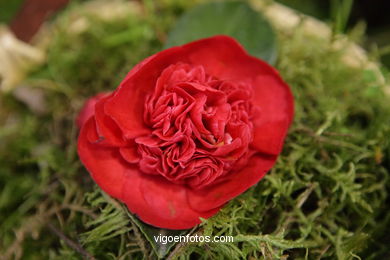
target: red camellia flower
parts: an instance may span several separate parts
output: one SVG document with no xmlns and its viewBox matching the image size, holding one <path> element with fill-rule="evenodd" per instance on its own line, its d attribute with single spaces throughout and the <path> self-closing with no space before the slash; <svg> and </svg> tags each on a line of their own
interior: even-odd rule
<svg viewBox="0 0 390 260">
<path fill-rule="evenodd" d="M 172 229 L 188 229 L 200 223 L 200 218 L 208 218 L 216 214 L 225 203 L 240 194 L 259 181 L 273 165 L 281 149 L 289 126 L 293 117 L 293 98 L 289 89 L 274 69 L 264 62 L 250 55 L 232 38 L 225 36 L 215 36 L 168 49 L 151 56 L 133 68 L 114 92 L 93 98 L 82 111 L 78 121 L 82 127 L 78 141 L 79 157 L 97 184 L 107 193 L 125 203 L 131 212 L 147 223 L 157 227 Z"/>
</svg>

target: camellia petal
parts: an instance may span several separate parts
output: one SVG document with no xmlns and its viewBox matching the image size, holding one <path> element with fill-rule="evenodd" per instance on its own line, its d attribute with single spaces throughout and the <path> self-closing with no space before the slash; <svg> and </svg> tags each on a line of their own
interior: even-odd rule
<svg viewBox="0 0 390 260">
<path fill-rule="evenodd" d="M 77 125 L 80 129 L 84 124 L 85 122 L 95 114 L 95 106 L 98 101 L 109 94 L 110 93 L 99 93 L 99 94 L 95 96 L 88 99 L 85 103 L 83 107 L 80 111 L 76 120 Z"/>
<path fill-rule="evenodd" d="M 125 202 L 131 212 L 132 212 L 145 222 L 152 225 L 177 230 L 191 228 L 201 222 L 199 217 L 208 218 L 219 211 L 220 207 L 209 209 L 209 208 L 202 212 L 189 206 L 187 199 L 187 189 L 185 186 L 172 183 L 159 176 L 150 176 L 140 173 L 137 168 L 128 168 L 126 172 L 126 181 L 123 187 L 123 202 Z"/>
<path fill-rule="evenodd" d="M 221 35 L 196 41 L 187 44 L 181 47 L 185 50 L 188 60 L 194 65 L 201 65 L 205 69 L 206 73 L 225 80 L 232 81 L 241 81 L 251 79 L 263 74 L 267 74 L 268 66 L 264 72 L 264 62 L 258 62 L 261 60 L 248 55 L 247 53 L 239 43 L 231 37 Z"/>
<path fill-rule="evenodd" d="M 113 96 L 102 97 L 96 104 L 95 107 L 95 118 L 97 131 L 99 135 L 103 140 L 105 144 L 113 146 L 119 146 L 123 147 L 127 143 L 123 136 L 122 132 L 114 120 L 109 116 L 105 112 L 105 108 L 106 102 Z"/>
<path fill-rule="evenodd" d="M 269 169 L 274 165 L 277 156 L 257 155 L 253 155 L 249 161 L 246 167 L 230 175 L 224 180 L 214 185 L 207 186 L 206 188 L 199 190 L 190 190 L 188 193 L 188 200 L 191 207 L 200 211 L 203 211 L 211 208 L 220 207 L 229 200 L 239 195 L 262 179 Z"/>
<path fill-rule="evenodd" d="M 90 173 L 95 182 L 107 193 L 115 198 L 122 199 L 122 188 L 125 180 L 124 177 L 125 171 L 128 166 L 126 161 L 121 156 L 118 149 L 113 148 L 100 145 L 97 143 L 91 143 L 87 137 L 89 132 L 93 132 L 96 131 L 96 127 L 94 118 L 90 118 L 83 126 L 80 132 L 78 140 L 78 150 L 79 158 Z"/>
<path fill-rule="evenodd" d="M 287 85 L 278 77 L 274 74 L 263 76 L 258 76 L 253 83 L 254 87 L 254 104 L 258 104 L 261 109 L 260 116 L 254 117 L 252 121 L 254 125 L 254 138 L 252 146 L 259 151 L 264 153 L 268 153 L 276 155 L 281 152 L 285 137 L 293 118 L 294 109 L 293 102 L 293 97 Z"/>
<path fill-rule="evenodd" d="M 124 133 L 124 136 L 128 139 L 134 138 L 138 136 L 147 134 L 151 131 L 146 126 L 143 120 L 143 112 L 146 96 L 153 91 L 157 80 L 163 69 L 173 63 L 177 62 L 176 48 L 172 48 L 172 49 L 161 52 L 145 60 L 141 66 L 137 66 L 126 78 L 120 85 L 111 99 L 106 102 L 105 109 L 106 113 L 113 118 Z"/>
</svg>

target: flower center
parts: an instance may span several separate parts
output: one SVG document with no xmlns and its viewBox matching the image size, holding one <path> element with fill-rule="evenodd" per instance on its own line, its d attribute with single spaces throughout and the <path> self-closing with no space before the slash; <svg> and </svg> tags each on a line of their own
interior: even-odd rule
<svg viewBox="0 0 390 260">
<path fill-rule="evenodd" d="M 139 164 L 141 171 L 147 174 L 158 174 L 175 183 L 185 184 L 194 189 L 202 188 L 222 178 L 231 170 L 246 164 L 249 152 L 249 145 L 253 138 L 253 127 L 251 120 L 254 108 L 250 101 L 252 94 L 249 86 L 245 83 L 234 83 L 209 76 L 202 66 L 192 66 L 188 64 L 178 63 L 165 69 L 157 81 L 155 91 L 146 98 L 144 110 L 144 121 L 152 130 L 150 135 L 137 138 L 138 153 L 141 157 Z"/>
</svg>

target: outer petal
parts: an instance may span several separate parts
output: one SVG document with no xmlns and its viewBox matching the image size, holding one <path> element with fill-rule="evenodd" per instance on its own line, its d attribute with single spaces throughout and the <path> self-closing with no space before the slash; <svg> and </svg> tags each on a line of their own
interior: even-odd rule
<svg viewBox="0 0 390 260">
<path fill-rule="evenodd" d="M 107 193 L 113 197 L 120 199 L 122 198 L 122 188 L 125 181 L 124 174 L 128 163 L 121 156 L 117 148 L 112 148 L 103 146 L 95 142 L 95 143 L 89 141 L 90 136 L 97 136 L 95 123 L 95 119 L 92 117 L 82 127 L 78 140 L 78 153 L 80 159 L 96 183 Z"/>
<path fill-rule="evenodd" d="M 256 154 L 251 157 L 247 165 L 242 169 L 229 175 L 227 179 L 214 185 L 208 186 L 200 190 L 190 190 L 188 193 L 188 200 L 191 207 L 199 211 L 204 211 L 223 206 L 223 204 L 242 193 L 262 179 L 267 172 L 274 164 L 276 160 L 276 156 L 269 156 Z"/>
<path fill-rule="evenodd" d="M 95 114 L 96 128 L 99 135 L 103 139 L 103 143 L 112 146 L 125 146 L 127 143 L 123 136 L 122 132 L 114 120 L 109 116 L 105 112 L 105 105 L 107 101 L 112 97 L 112 95 L 102 98 L 96 103 L 95 108 Z"/>
<path fill-rule="evenodd" d="M 208 209 L 202 212 L 189 206 L 187 196 L 188 191 L 186 187 L 169 182 L 162 177 L 156 176 L 149 176 L 141 173 L 135 168 L 126 170 L 126 181 L 123 190 L 123 200 L 126 204 L 131 212 L 137 215 L 143 221 L 154 226 L 163 228 L 179 230 L 191 228 L 200 223 L 200 217 L 204 218 L 208 218 L 217 213 L 220 208 Z"/>
<path fill-rule="evenodd" d="M 223 80 L 234 81 L 245 81 L 262 74 L 268 74 L 268 71 L 264 71 L 264 62 L 262 62 L 258 59 L 247 54 L 246 50 L 233 38 L 228 36 L 220 35 L 192 42 L 182 46 L 186 53 L 187 58 L 192 64 L 203 66 L 207 74 L 209 74 Z"/>
<path fill-rule="evenodd" d="M 84 104 L 77 117 L 76 122 L 77 125 L 80 129 L 86 121 L 95 114 L 95 106 L 98 101 L 109 94 L 110 93 L 100 93 L 88 99 Z"/>
<path fill-rule="evenodd" d="M 139 136 L 148 134 L 150 131 L 144 123 L 143 116 L 143 112 L 146 98 L 148 94 L 152 93 L 155 87 L 157 79 L 163 70 L 171 64 L 177 62 L 176 48 L 175 48 L 158 53 L 148 58 L 131 70 L 115 92 L 112 98 L 108 100 L 105 106 L 105 111 L 118 125 L 127 139 L 135 138 Z"/>
<path fill-rule="evenodd" d="M 251 145 L 253 148 L 261 152 L 277 155 L 281 152 L 286 134 L 293 118 L 294 110 L 293 97 L 288 86 L 284 83 L 276 73 L 266 75 L 257 76 L 253 83 L 254 87 L 254 92 L 253 103 L 259 106 L 261 110 L 259 116 L 253 118 L 252 120 L 254 127 L 254 139 Z"/>
</svg>

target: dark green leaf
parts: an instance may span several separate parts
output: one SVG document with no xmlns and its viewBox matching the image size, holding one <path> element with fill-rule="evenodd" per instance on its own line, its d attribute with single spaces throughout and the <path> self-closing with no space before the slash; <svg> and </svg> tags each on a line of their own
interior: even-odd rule
<svg viewBox="0 0 390 260">
<path fill-rule="evenodd" d="M 165 46 L 166 48 L 184 44 L 199 39 L 223 34 L 231 36 L 238 40 L 250 54 L 273 64 L 276 58 L 276 41 L 275 35 L 270 25 L 261 14 L 255 11 L 247 4 L 243 2 L 216 2 L 203 4 L 196 7 L 183 15 L 178 21 L 175 27 L 170 32 Z"/>
</svg>

